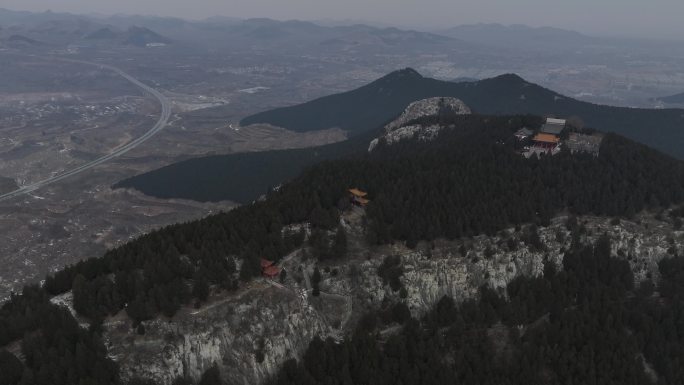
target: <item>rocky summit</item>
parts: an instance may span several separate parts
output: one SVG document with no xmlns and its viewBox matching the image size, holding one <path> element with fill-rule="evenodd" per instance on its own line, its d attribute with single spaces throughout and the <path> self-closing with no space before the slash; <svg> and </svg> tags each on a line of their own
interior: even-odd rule
<svg viewBox="0 0 684 385">
<path fill-rule="evenodd" d="M 452 115 L 467 115 L 471 114 L 471 109 L 459 99 L 451 97 L 434 97 L 417 101 L 410 104 L 398 118 L 385 126 L 385 132 L 382 136 L 371 141 L 368 151 L 372 151 L 381 141 L 390 145 L 397 142 L 417 136 L 420 140 L 428 141 L 434 139 L 445 126 L 440 124 L 438 120 L 441 116 Z M 424 124 L 418 121 L 419 119 L 435 118 L 435 121 L 429 124 Z"/>
</svg>

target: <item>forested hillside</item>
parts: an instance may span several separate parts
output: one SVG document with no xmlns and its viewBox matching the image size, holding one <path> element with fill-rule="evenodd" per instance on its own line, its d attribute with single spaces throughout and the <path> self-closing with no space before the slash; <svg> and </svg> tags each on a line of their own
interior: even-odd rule
<svg viewBox="0 0 684 385">
<path fill-rule="evenodd" d="M 303 132 L 337 127 L 355 134 L 380 127 L 399 115 L 411 102 L 434 96 L 451 96 L 443 93 L 448 92 L 449 86 L 454 84 L 425 78 L 413 69 L 405 69 L 394 72 L 363 87 L 344 93 L 325 97 L 295 106 L 276 109 L 259 113 L 244 119 L 239 123 L 243 126 L 258 123 L 267 123 L 294 131 Z"/>
<path fill-rule="evenodd" d="M 408 141 L 378 149 L 351 159 L 322 162 L 291 182 L 268 194 L 267 199 L 203 220 L 168 227 L 107 253 L 104 258 L 92 260 L 65 271 L 48 280 L 45 287 L 54 294 L 69 290 L 76 275 L 83 275 L 83 290 L 77 290 L 76 301 L 81 291 L 88 299 L 76 309 L 86 315 L 100 317 L 119 311 L 125 303 L 132 302 L 127 311 L 133 319 L 144 320 L 163 312 L 170 315 L 191 297 L 182 283 L 188 280 L 233 287 L 235 267 L 230 256 L 244 261 L 240 276 L 245 280 L 259 274 L 258 258 L 278 260 L 301 241 L 296 234 L 281 234 L 280 229 L 286 224 L 311 221 L 314 227 L 336 228 L 339 203 L 346 200 L 346 189 L 355 186 L 367 190 L 372 201 L 367 209 L 369 241 L 378 245 L 401 239 L 413 246 L 419 240 L 429 240 L 441 237 L 454 238 L 494 232 L 510 225 L 532 222 L 544 224 L 556 213 L 566 210 L 576 213 L 628 217 L 646 208 L 666 207 L 684 200 L 684 168 L 681 162 L 615 135 L 609 135 L 604 139 L 599 157 L 563 152 L 558 156 L 526 159 L 518 154 L 514 132 L 535 117 L 513 117 L 453 116 L 453 123 L 458 129 L 444 130 L 435 142 Z M 120 286 L 100 277 L 114 273 Z M 140 268 L 146 273 L 141 276 L 136 273 Z"/>
<path fill-rule="evenodd" d="M 331 340 L 314 340 L 301 361 L 290 360 L 285 364 L 271 385 L 358 384 L 497 384 L 620 384 L 681 384 L 684 380 L 684 370 L 680 363 L 684 356 L 684 286 L 680 283 L 684 272 L 684 257 L 661 261 L 660 268 L 663 278 L 654 297 L 651 281 L 636 287 L 628 262 L 610 257 L 610 240 L 604 235 L 592 246 L 576 245 L 565 253 L 562 271 L 557 271 L 553 264 L 547 264 L 542 278 L 518 278 L 507 286 L 508 299 L 486 287 L 481 288 L 480 299 L 457 306 L 451 298 L 445 297 L 421 320 L 411 319 L 405 304 L 397 303 L 391 319 L 372 312 L 363 319 L 355 333 L 340 344 Z M 396 335 L 381 335 L 380 331 L 397 324 L 404 325 Z"/>
<path fill-rule="evenodd" d="M 542 225 L 560 211 L 627 217 L 645 208 L 659 208 L 681 203 L 684 199 L 684 167 L 679 161 L 615 135 L 605 136 L 599 157 L 564 152 L 556 156 L 526 159 L 518 154 L 518 144 L 512 133 L 540 119 L 532 117 L 453 116 L 449 124 L 459 128 L 443 130 L 435 142 L 408 140 L 392 146 L 380 145 L 371 153 L 363 153 L 351 159 L 322 162 L 259 201 L 205 219 L 163 228 L 106 253 L 102 258 L 92 258 L 48 277 L 43 288 L 32 288 L 13 298 L 0 309 L 0 347 L 24 340 L 21 349 L 26 359 L 17 371 L 17 362 L 0 353 L 0 364 L 18 374 L 9 383 L 52 384 L 110 384 L 116 381 L 116 368 L 108 358 L 98 330 L 101 320 L 123 310 L 134 323 L 161 315 L 172 316 L 186 303 L 201 306 L 211 288 L 231 291 L 260 274 L 260 258 L 277 261 L 304 243 L 304 232 L 285 228 L 289 224 L 310 222 L 313 230 L 337 230 L 339 211 L 348 208 L 347 188 L 356 187 L 366 190 L 371 201 L 366 210 L 368 247 L 399 240 L 413 246 L 421 239 L 450 238 L 494 232 L 505 227 L 528 222 Z M 70 314 L 49 303 L 47 297 L 73 290 L 75 311 L 93 323 L 89 331 L 81 330 Z M 614 267 L 610 260 L 604 269 L 598 266 L 600 278 Z M 611 295 L 624 295 L 621 286 L 607 292 Z M 609 275 L 625 285 L 623 275 Z"/>
<path fill-rule="evenodd" d="M 605 132 L 614 132 L 680 158 L 684 158 L 684 110 L 673 109 L 667 110 L 627 108 L 598 105 L 576 100 L 528 82 L 516 75 L 510 74 L 474 82 L 456 83 L 426 78 L 409 68 L 390 74 L 370 84 L 350 92 L 324 97 L 300 105 L 267 111 L 245 118 L 240 124 L 267 123 L 296 131 L 309 131 L 338 127 L 355 134 L 379 127 L 400 114 L 410 102 L 431 97 L 452 97 L 459 98 L 476 113 L 494 115 L 531 114 L 564 117 L 578 116 L 586 125 Z"/>
</svg>

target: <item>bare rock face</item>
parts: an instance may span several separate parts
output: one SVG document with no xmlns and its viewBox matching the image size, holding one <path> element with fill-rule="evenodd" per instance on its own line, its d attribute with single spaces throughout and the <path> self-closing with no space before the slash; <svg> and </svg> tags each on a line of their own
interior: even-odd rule
<svg viewBox="0 0 684 385">
<path fill-rule="evenodd" d="M 290 358 L 300 357 L 317 334 L 324 337 L 331 332 L 325 321 L 307 302 L 307 294 L 289 290 L 282 290 L 263 283 L 258 283 L 240 293 L 217 298 L 200 309 L 183 309 L 171 320 L 160 319 L 144 322 L 145 334 L 140 336 L 131 328 L 131 320 L 112 321 L 105 324 L 110 354 L 120 365 L 122 377 L 126 380 L 137 377 L 154 379 L 159 384 L 170 384 L 178 377 L 188 377 L 197 382 L 204 371 L 216 364 L 227 382 L 233 384 L 257 384 L 276 373 L 282 363 Z"/>
<path fill-rule="evenodd" d="M 537 250 L 523 242 L 525 230 L 506 229 L 495 236 L 478 236 L 473 238 L 454 241 L 438 241 L 431 245 L 424 244 L 413 250 L 400 245 L 383 248 L 367 255 L 365 259 L 337 267 L 339 274 L 335 277 L 325 276 L 320 288 L 325 291 L 341 293 L 354 293 L 354 306 L 366 308 L 378 308 L 386 299 L 399 300 L 399 292 L 395 292 L 378 277 L 377 270 L 387 255 L 400 255 L 404 272 L 401 281 L 407 292 L 406 302 L 414 316 L 420 317 L 445 295 L 459 302 L 476 297 L 481 286 L 486 285 L 503 293 L 510 282 L 520 276 L 533 277 L 542 275 L 545 261 L 553 263 L 560 271 L 565 250 L 571 247 L 571 232 L 565 226 L 567 217 L 561 216 L 554 219 L 549 227 L 539 227 L 538 232 L 543 248 Z M 613 256 L 626 259 L 630 263 L 637 285 L 647 279 L 658 280 L 658 262 L 664 258 L 673 257 L 673 250 L 680 250 L 684 245 L 684 232 L 674 230 L 670 223 L 655 220 L 652 215 L 645 215 L 636 221 L 622 221 L 618 224 L 613 224 L 610 218 L 588 217 L 580 218 L 587 232 L 580 237 L 583 244 L 593 244 L 604 233 L 610 236 Z"/>
<path fill-rule="evenodd" d="M 350 253 L 347 258 L 321 266 L 320 296 L 312 297 L 310 279 L 316 262 L 298 251 L 285 258 L 282 266 L 288 273 L 284 285 L 260 280 L 236 293 L 218 295 L 200 309 L 184 308 L 171 320 L 161 319 L 145 322 L 146 335 L 140 336 L 131 329 L 130 320 L 116 317 L 105 324 L 107 341 L 113 358 L 120 364 L 124 379 L 140 376 L 151 378 L 164 385 L 170 385 L 174 378 L 183 375 L 197 380 L 206 369 L 217 363 L 227 384 L 258 384 L 274 374 L 286 359 L 300 358 L 314 336 L 340 338 L 354 328 L 354 320 L 369 310 L 379 308 L 387 301 L 405 300 L 414 316 L 421 316 L 446 294 L 458 302 L 475 297 L 483 284 L 504 292 L 507 285 L 518 276 L 538 276 L 543 274 L 545 260 L 562 268 L 563 254 L 571 245 L 571 233 L 566 227 L 566 217 L 556 217 L 548 227 L 540 227 L 538 233 L 543 247 L 535 248 L 524 243 L 526 229 L 507 229 L 495 235 L 420 244 L 417 249 L 409 249 L 401 244 L 372 248 L 363 244 L 362 216 L 357 213 L 344 216 L 342 225 L 347 229 Z M 582 217 L 578 219 L 584 230 L 580 242 L 590 245 L 604 233 L 611 237 L 613 256 L 629 260 L 637 283 L 647 279 L 658 280 L 658 261 L 673 255 L 684 246 L 684 232 L 674 230 L 671 223 L 659 220 L 650 214 L 643 214 L 634 221 L 612 221 L 608 218 Z M 403 273 L 400 279 L 405 290 L 405 298 L 385 284 L 378 275 L 378 269 L 386 256 L 400 256 Z"/>
<path fill-rule="evenodd" d="M 440 114 L 447 113 L 459 115 L 466 115 L 471 114 L 471 110 L 460 100 L 452 97 L 435 97 L 413 102 L 407 107 L 401 116 L 386 126 L 385 127 L 385 133 L 382 137 L 375 139 L 370 143 L 369 152 L 373 150 L 378 144 L 382 140 L 388 144 L 392 144 L 418 135 L 419 140 L 431 140 L 436 137 L 443 127 L 439 125 L 435 125 L 425 126 L 417 124 L 409 124 L 417 119 L 425 117 L 439 116 Z"/>
</svg>

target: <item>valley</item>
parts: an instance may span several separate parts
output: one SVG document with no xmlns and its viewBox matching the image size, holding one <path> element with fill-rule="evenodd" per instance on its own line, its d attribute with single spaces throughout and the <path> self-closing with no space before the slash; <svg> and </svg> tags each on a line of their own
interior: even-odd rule
<svg viewBox="0 0 684 385">
<path fill-rule="evenodd" d="M 170 101 L 161 120 L 159 104 L 144 95 L 116 72 L 68 59 L 9 54 L 6 58 L 16 58 L 1 76 L 10 83 L 26 75 L 26 67 L 41 73 L 39 77 L 17 84 L 16 93 L 11 93 L 8 87 L 0 97 L 0 130 L 2 137 L 0 147 L 0 194 L 0 230 L 3 240 L 0 250 L 5 267 L 0 275 L 0 298 L 5 298 L 28 282 L 39 282 L 48 273 L 103 252 L 150 230 L 166 225 L 198 218 L 233 207 L 235 203 L 225 202 L 204 204 L 188 201 L 160 200 L 132 192 L 111 191 L 110 186 L 123 178 L 193 155 L 255 151 L 312 146 L 343 140 L 345 134 L 336 130 L 299 134 L 267 126 L 244 130 L 234 129 L 225 121 L 183 126 L 179 114 L 207 106 L 205 98 L 197 96 L 176 94 L 165 90 L 159 96 Z M 54 84 L 54 91 L 39 92 L 35 84 Z M 153 142 L 142 143 L 154 134 Z M 128 210 L 137 206 L 141 210 Z"/>
</svg>

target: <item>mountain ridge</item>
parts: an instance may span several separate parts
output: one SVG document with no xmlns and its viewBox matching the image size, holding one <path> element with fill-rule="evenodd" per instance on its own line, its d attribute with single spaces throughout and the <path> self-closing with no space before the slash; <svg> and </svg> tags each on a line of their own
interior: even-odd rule
<svg viewBox="0 0 684 385">
<path fill-rule="evenodd" d="M 527 81 L 517 74 L 505 74 L 475 82 L 455 83 L 424 77 L 413 69 L 403 69 L 391 73 L 362 87 L 343 93 L 325 96 L 299 105 L 278 108 L 248 116 L 241 120 L 240 125 L 265 123 L 295 131 L 321 130 L 336 127 L 346 130 L 352 136 L 361 131 L 376 128 L 401 113 L 406 106 L 412 102 L 430 97 L 454 97 L 460 99 L 476 113 L 495 115 L 518 114 L 532 114 L 545 116 L 580 117 L 587 126 L 607 132 L 614 132 L 648 145 L 680 158 L 684 158 L 684 109 L 642 109 L 601 105 L 580 101 Z"/>
<path fill-rule="evenodd" d="M 411 102 L 432 97 L 455 97 L 461 100 L 476 114 L 498 115 L 536 113 L 540 115 L 548 114 L 566 118 L 577 116 L 584 118 L 598 108 L 599 114 L 585 123 L 591 127 L 601 129 L 601 123 L 607 122 L 610 127 L 640 129 L 664 120 L 666 124 L 658 128 L 667 127 L 671 135 L 664 135 L 668 140 L 649 144 L 656 149 L 669 150 L 670 155 L 684 156 L 684 145 L 680 147 L 677 143 L 684 143 L 684 131 L 678 129 L 679 122 L 684 122 L 684 110 L 638 110 L 614 107 L 604 107 L 576 101 L 535 85 L 514 74 L 506 74 L 472 83 L 454 83 L 426 78 L 413 69 L 403 69 L 389 74 L 359 89 L 318 99 L 292 107 L 286 107 L 255 115 L 243 122 L 260 121 L 276 125 L 286 122 L 293 129 L 321 129 L 331 126 L 355 129 L 347 141 L 308 149 L 267 151 L 258 153 L 222 155 L 196 158 L 173 164 L 116 182 L 113 188 L 133 188 L 149 195 L 161 198 L 180 198 L 207 201 L 231 200 L 242 203 L 250 202 L 271 188 L 296 175 L 305 168 L 319 161 L 349 157 L 366 151 L 372 140 L 384 134 L 382 128 L 402 113 Z M 646 139 L 655 135 L 646 131 Z M 519 95 L 530 95 L 523 100 Z M 397 96 L 398 90 L 406 94 Z M 357 107 L 364 111 L 356 111 Z"/>
<path fill-rule="evenodd" d="M 442 124 L 459 128 L 441 131 L 437 140 L 427 142 L 414 138 L 353 157 L 318 164 L 256 202 L 195 221 L 168 226 L 51 275 L 42 286 L 30 286 L 0 308 L 0 345 L 5 346 L 20 340 L 27 361 L 19 363 L 18 379 L 55 377 L 39 384 L 68 385 L 81 381 L 112 385 L 121 379 L 133 385 L 137 376 L 149 377 L 169 385 L 179 376 L 190 376 L 194 382 L 214 362 L 224 371 L 239 366 L 238 377 L 263 379 L 273 374 L 275 366 L 290 358 L 300 358 L 305 344 L 319 332 L 354 333 L 334 308 L 327 322 L 316 309 L 329 297 L 320 276 L 343 278 L 338 289 L 360 287 L 359 282 L 347 285 L 363 274 L 363 287 L 346 301 L 338 300 L 339 309 L 386 309 L 384 298 L 406 298 L 425 309 L 450 292 L 460 301 L 489 281 L 508 283 L 523 270 L 552 277 L 553 270 L 548 270 L 546 242 L 553 242 L 553 250 L 578 250 L 578 242 L 591 235 L 576 219 L 558 223 L 554 215 L 565 212 L 608 218 L 669 209 L 684 202 L 684 163 L 630 140 L 609 133 L 602 142 L 599 156 L 562 150 L 558 155 L 524 158 L 514 133 L 541 118 L 526 116 L 451 115 Z M 630 250 L 628 256 L 624 250 L 616 252 L 622 259 L 620 269 L 593 269 L 590 276 L 633 283 L 628 260 L 635 262 Z M 262 258 L 289 266 L 280 283 L 262 279 Z M 353 185 L 369 193 L 366 209 L 351 208 L 347 190 Z M 353 268 L 320 272 L 314 264 L 347 263 L 358 261 L 356 276 Z M 86 331 L 63 303 L 72 304 L 80 320 L 92 322 Z M 246 294 L 246 306 L 236 312 L 230 301 Z M 419 280 L 409 269 L 409 263 L 421 268 L 431 265 Z M 453 242 L 443 258 L 433 263 L 442 251 L 434 243 Z M 635 238 L 619 231 L 623 245 L 637 245 Z M 597 242 L 605 260 L 612 247 Z M 296 327 L 268 328 L 270 322 L 284 323 Z M 475 248 L 471 244 L 490 236 L 492 241 Z M 664 258 L 668 251 L 659 244 L 657 258 Z M 410 318 L 412 312 L 403 307 L 400 320 Z M 444 264 L 450 266 L 449 279 L 437 280 L 445 274 Z M 402 260 L 407 262 L 407 277 L 402 278 Z M 539 231 L 556 223 L 558 231 Z M 126 363 L 122 374 L 114 360 Z M 268 355 L 269 367 L 259 366 Z M 576 299 L 573 293 L 557 298 Z M 65 363 L 63 357 L 81 357 Z M 287 299 L 285 308 L 273 309 Z M 355 243 L 348 242 L 347 228 Z M 600 230 L 592 234 L 604 240 Z M 331 293 L 350 293 L 343 289 Z"/>
</svg>

